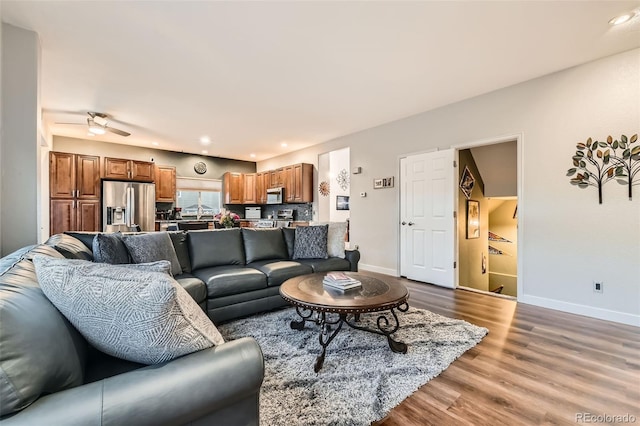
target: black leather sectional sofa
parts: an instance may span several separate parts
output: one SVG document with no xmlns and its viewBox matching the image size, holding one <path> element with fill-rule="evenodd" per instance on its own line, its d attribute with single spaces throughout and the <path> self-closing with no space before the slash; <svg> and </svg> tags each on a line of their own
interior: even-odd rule
<svg viewBox="0 0 640 426">
<path fill-rule="evenodd" d="M 109 356 L 92 348 L 45 296 L 39 286 L 32 259 L 36 255 L 90 260 L 93 234 L 66 235 L 60 234 L 51 237 L 45 244 L 26 247 L 0 259 L 0 422 L 3 426 L 53 424 L 78 425 L 133 424 L 165 425 L 192 424 L 259 425 L 258 399 L 264 373 L 262 352 L 254 338 L 246 337 L 158 364 L 147 366 Z M 292 260 L 293 230 L 266 230 L 232 229 L 228 230 L 178 232 L 170 234 L 183 273 L 174 277 L 215 323 L 285 305 L 278 292 L 279 285 L 290 277 L 315 271 L 340 270 L 357 270 L 358 251 L 346 251 L 346 258 L 310 259 Z"/>
</svg>

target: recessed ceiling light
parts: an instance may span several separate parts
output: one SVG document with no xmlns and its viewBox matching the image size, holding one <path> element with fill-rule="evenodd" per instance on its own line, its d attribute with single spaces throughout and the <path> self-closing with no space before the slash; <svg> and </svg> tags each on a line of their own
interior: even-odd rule
<svg viewBox="0 0 640 426">
<path fill-rule="evenodd" d="M 205 135 L 200 137 L 200 142 L 205 145 L 210 143 L 211 141 L 210 137 Z"/>
<path fill-rule="evenodd" d="M 255 153 L 251 153 L 250 156 L 251 158 L 255 158 L 256 156 L 256 154 Z"/>
<path fill-rule="evenodd" d="M 155 146 L 159 146 L 159 143 L 154 141 L 155 142 L 151 142 L 152 145 Z"/>
<path fill-rule="evenodd" d="M 202 152 L 201 150 L 202 154 L 208 154 L 208 150 L 202 150 Z"/>
<path fill-rule="evenodd" d="M 282 147 L 286 147 L 289 145 L 285 142 L 282 142 L 281 145 Z"/>
<path fill-rule="evenodd" d="M 631 11 L 633 12 L 628 12 L 620 15 L 613 18 L 609 21 L 609 24 L 614 25 L 619 25 L 624 23 L 628 21 L 634 17 L 635 16 L 635 12 Z"/>
</svg>

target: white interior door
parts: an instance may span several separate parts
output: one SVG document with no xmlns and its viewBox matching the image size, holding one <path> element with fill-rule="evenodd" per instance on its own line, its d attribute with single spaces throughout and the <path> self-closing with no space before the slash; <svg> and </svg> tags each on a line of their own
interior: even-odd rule
<svg viewBox="0 0 640 426">
<path fill-rule="evenodd" d="M 401 275 L 411 279 L 454 288 L 455 234 L 454 201 L 454 149 L 415 155 L 401 159 L 400 227 L 401 241 Z"/>
</svg>

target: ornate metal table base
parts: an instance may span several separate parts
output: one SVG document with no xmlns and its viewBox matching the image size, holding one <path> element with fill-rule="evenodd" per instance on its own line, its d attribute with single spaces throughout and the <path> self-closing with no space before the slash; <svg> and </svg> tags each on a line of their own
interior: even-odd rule
<svg viewBox="0 0 640 426">
<path fill-rule="evenodd" d="M 376 321 L 377 329 L 362 326 L 358 325 L 360 314 L 351 314 L 337 313 L 333 314 L 322 311 L 316 311 L 296 306 L 296 312 L 300 316 L 301 320 L 292 320 L 290 324 L 291 328 L 297 330 L 303 330 L 306 322 L 312 322 L 319 326 L 319 342 L 322 348 L 321 354 L 317 358 L 314 367 L 316 374 L 323 366 L 327 346 L 328 346 L 345 324 L 352 328 L 385 336 L 392 351 L 396 353 L 407 353 L 407 345 L 392 338 L 392 335 L 398 330 L 400 325 L 395 309 L 401 312 L 406 312 L 409 307 L 406 302 L 398 306 L 385 311 L 371 312 L 379 315 Z M 330 316 L 334 316 L 333 320 Z"/>
</svg>

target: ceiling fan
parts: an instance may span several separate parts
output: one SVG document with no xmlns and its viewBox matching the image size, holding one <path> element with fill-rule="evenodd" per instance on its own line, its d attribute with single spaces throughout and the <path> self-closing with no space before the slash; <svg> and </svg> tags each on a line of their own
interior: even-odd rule
<svg viewBox="0 0 640 426">
<path fill-rule="evenodd" d="M 86 113 L 90 116 L 87 119 L 88 128 L 89 132 L 95 135 L 102 135 L 108 132 L 114 133 L 125 137 L 130 136 L 130 133 L 110 126 L 109 125 L 108 115 L 104 113 L 94 112 L 90 111 Z M 55 123 L 58 124 L 67 124 L 78 125 L 82 123 Z"/>
</svg>

